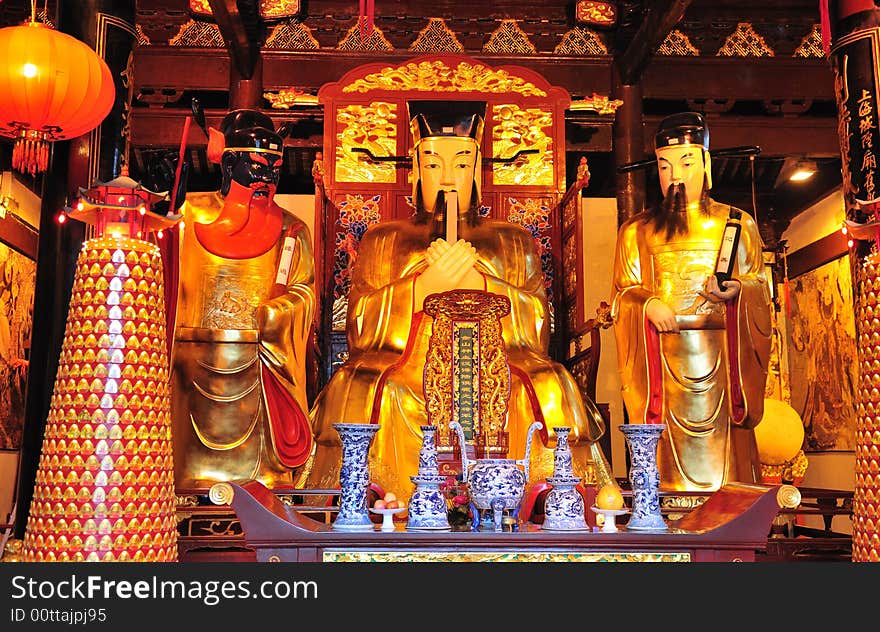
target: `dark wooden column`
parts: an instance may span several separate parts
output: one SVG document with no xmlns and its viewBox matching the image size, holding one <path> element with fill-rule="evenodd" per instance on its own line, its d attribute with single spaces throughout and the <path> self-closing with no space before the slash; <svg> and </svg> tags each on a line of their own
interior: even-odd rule
<svg viewBox="0 0 880 632">
<path fill-rule="evenodd" d="M 49 168 L 43 177 L 33 328 L 26 408 L 16 494 L 15 536 L 23 539 L 42 445 L 44 428 L 49 409 L 64 333 L 76 261 L 85 236 L 85 225 L 74 220 L 59 225 L 56 218 L 65 205 L 72 202 L 79 186 L 88 186 L 93 179 L 109 180 L 116 176 L 127 155 L 127 116 L 130 103 L 128 68 L 134 44 L 135 0 L 59 0 L 57 21 L 59 29 L 103 52 L 117 83 L 117 101 L 99 130 L 70 141 L 54 143 Z"/>
<path fill-rule="evenodd" d="M 70 169 L 68 184 L 71 192 L 75 192 L 79 186 L 90 186 L 95 180 L 108 181 L 120 175 L 123 166 L 128 164 L 129 130 L 133 84 L 133 53 L 137 40 L 135 25 L 135 0 L 65 0 L 61 3 L 63 11 L 61 17 L 65 31 L 90 45 L 107 63 L 114 80 L 116 95 L 113 107 L 98 129 L 72 141 Z"/>
<path fill-rule="evenodd" d="M 23 539 L 42 445 L 44 427 L 48 413 L 64 332 L 73 278 L 74 264 L 83 240 L 84 226 L 77 222 L 57 223 L 56 217 L 65 204 L 70 141 L 53 143 L 49 166 L 43 177 L 43 181 L 35 287 L 34 310 L 26 405 L 18 472 L 16 499 L 15 538 Z"/>
<path fill-rule="evenodd" d="M 840 0 L 831 3 L 831 62 L 838 113 L 844 196 L 847 218 L 862 223 L 880 219 L 880 176 L 880 163 L 877 159 L 880 143 L 878 128 L 880 124 L 880 93 L 877 89 L 878 71 L 877 41 L 880 37 L 880 11 L 871 0 Z M 880 508 L 880 479 L 876 474 L 879 463 L 876 438 L 880 433 L 880 419 L 877 415 L 880 402 L 876 387 L 880 372 L 875 368 L 880 354 L 880 345 L 875 342 L 880 329 L 872 308 L 877 285 L 880 281 L 880 265 L 876 235 L 868 234 L 850 250 L 850 260 L 853 272 L 855 320 L 858 344 L 859 378 L 856 389 L 856 450 L 852 524 L 853 530 L 852 562 L 876 561 L 880 556 L 880 526 L 877 521 L 877 513 Z"/>
<path fill-rule="evenodd" d="M 642 20 L 636 32 L 623 50 L 615 56 L 613 68 L 613 90 L 614 98 L 623 100 L 623 104 L 617 111 L 614 127 L 614 154 L 616 166 L 644 159 L 644 139 L 642 75 L 656 49 L 681 19 L 692 0 L 646 0 Z M 645 191 L 646 178 L 643 169 L 617 175 L 618 224 L 644 209 Z"/>
<path fill-rule="evenodd" d="M 245 108 L 250 109 L 259 109 L 263 102 L 262 60 L 260 49 L 265 39 L 266 27 L 260 16 L 257 0 L 208 0 L 214 17 L 227 45 L 227 49 L 230 55 L 229 110 Z"/>
<path fill-rule="evenodd" d="M 255 65 L 249 77 L 242 76 L 236 64 L 230 64 L 230 78 L 229 109 L 260 109 L 263 104 L 263 76 L 262 71 L 263 65 L 262 56 L 258 56 L 255 61 Z"/>
<path fill-rule="evenodd" d="M 616 167 L 644 158 L 644 131 L 641 85 L 627 85 L 621 84 L 615 72 L 613 88 L 613 98 L 624 101 L 617 111 L 613 127 L 614 162 Z M 618 211 L 618 226 L 644 208 L 646 177 L 643 169 L 616 174 L 616 184 Z"/>
</svg>

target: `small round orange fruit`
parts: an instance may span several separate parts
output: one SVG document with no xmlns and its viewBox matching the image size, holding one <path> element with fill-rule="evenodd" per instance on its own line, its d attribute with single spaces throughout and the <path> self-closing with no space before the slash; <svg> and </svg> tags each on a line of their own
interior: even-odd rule
<svg viewBox="0 0 880 632">
<path fill-rule="evenodd" d="M 619 488 L 611 482 L 599 489 L 596 498 L 596 505 L 599 509 L 614 510 L 618 510 L 624 508 L 624 501 L 623 496 Z"/>
<path fill-rule="evenodd" d="M 386 492 L 383 498 L 383 499 L 386 503 L 389 502 L 397 500 L 397 498 L 395 494 L 391 492 Z"/>
<path fill-rule="evenodd" d="M 384 500 L 380 499 L 374 502 L 373 508 L 378 510 L 381 509 L 385 509 L 386 507 L 386 503 Z"/>
</svg>

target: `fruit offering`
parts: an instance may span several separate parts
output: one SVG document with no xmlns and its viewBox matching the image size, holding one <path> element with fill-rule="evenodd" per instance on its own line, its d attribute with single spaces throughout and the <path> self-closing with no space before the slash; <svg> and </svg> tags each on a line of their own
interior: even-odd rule
<svg viewBox="0 0 880 632">
<path fill-rule="evenodd" d="M 373 509 L 397 509 L 405 507 L 404 503 L 402 501 L 398 500 L 395 494 L 391 492 L 387 492 L 382 499 L 376 500 L 373 505 Z"/>
<path fill-rule="evenodd" d="M 624 506 L 624 499 L 619 486 L 609 483 L 599 489 L 596 498 L 596 505 L 599 509 L 610 510 L 621 510 Z"/>
</svg>

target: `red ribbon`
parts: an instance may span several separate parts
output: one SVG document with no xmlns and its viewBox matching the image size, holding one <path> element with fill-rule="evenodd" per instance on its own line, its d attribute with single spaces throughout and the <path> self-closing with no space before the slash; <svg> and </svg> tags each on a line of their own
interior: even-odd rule
<svg viewBox="0 0 880 632">
<path fill-rule="evenodd" d="M 822 43 L 823 51 L 826 57 L 830 56 L 831 36 L 831 29 L 829 9 L 829 0 L 820 0 L 819 5 Z"/>
<path fill-rule="evenodd" d="M 374 24 L 375 10 L 375 0 L 359 0 L 359 15 L 358 24 L 361 44 L 364 44 L 372 34 Z"/>
</svg>

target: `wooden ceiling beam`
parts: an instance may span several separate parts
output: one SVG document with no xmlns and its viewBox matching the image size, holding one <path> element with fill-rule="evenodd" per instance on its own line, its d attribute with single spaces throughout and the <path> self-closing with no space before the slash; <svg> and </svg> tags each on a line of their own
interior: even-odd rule
<svg viewBox="0 0 880 632">
<path fill-rule="evenodd" d="M 647 99 L 726 99 L 739 100 L 806 99 L 834 101 L 833 76 L 827 60 L 818 58 L 770 57 L 753 58 L 743 57 L 686 57 L 656 56 L 651 60 L 642 77 L 643 96 Z"/>
<path fill-rule="evenodd" d="M 188 109 L 135 108 L 132 112 L 131 121 L 131 144 L 137 147 L 173 147 L 179 145 L 185 117 L 190 113 Z M 323 124 L 323 109 L 318 107 L 305 110 L 262 110 L 272 118 L 277 127 L 286 122 L 315 121 Z M 189 147 L 205 146 L 207 141 L 203 132 L 194 124 L 189 130 L 187 141 Z M 285 138 L 285 146 L 321 146 L 323 142 L 322 135 L 307 139 Z M 206 126 L 218 128 L 227 111 L 206 110 Z"/>
<path fill-rule="evenodd" d="M 692 0 L 652 0 L 645 17 L 634 37 L 625 50 L 616 61 L 617 69 L 622 85 L 634 85 L 638 83 L 643 71 L 648 64 L 653 53 L 664 40 L 672 29 L 681 19 Z"/>
<path fill-rule="evenodd" d="M 162 45 L 136 47 L 134 57 L 136 91 L 146 88 L 155 89 L 227 91 L 229 87 L 230 54 L 224 49 L 187 48 Z M 301 90 L 316 90 L 326 83 L 339 80 L 345 73 L 366 63 L 379 63 L 391 65 L 404 64 L 416 56 L 407 50 L 384 53 L 371 53 L 367 59 L 362 52 L 326 50 L 302 51 L 264 50 L 261 55 L 263 62 L 263 86 L 266 91 L 275 91 L 294 86 Z M 596 92 L 608 96 L 611 83 L 611 58 L 600 57 L 548 56 L 477 56 L 473 57 L 492 67 L 516 65 L 531 69 L 541 74 L 552 84 L 565 88 L 573 95 L 589 96 Z"/>
<path fill-rule="evenodd" d="M 259 55 L 260 43 L 254 40 L 253 34 L 249 34 L 244 20 L 239 10 L 237 0 L 207 0 L 213 12 L 213 16 L 224 38 L 230 55 L 241 77 L 249 80 L 253 74 Z"/>
<path fill-rule="evenodd" d="M 742 100 L 793 99 L 834 100 L 832 75 L 826 60 L 782 57 L 750 58 L 713 57 L 665 57 L 653 57 L 642 75 L 643 98 L 680 100 L 705 98 Z M 223 49 L 188 48 L 154 45 L 135 48 L 135 88 L 223 91 L 229 90 L 230 54 Z M 267 50 L 262 52 L 264 89 L 275 91 L 293 86 L 303 90 L 315 90 L 325 83 L 338 80 L 347 72 L 365 63 L 363 53 L 342 51 L 291 51 Z M 474 56 L 490 66 L 519 65 L 540 73 L 552 84 L 566 88 L 571 95 L 609 94 L 611 87 L 611 63 L 609 58 L 500 56 Z M 414 57 L 410 52 L 402 51 L 370 56 L 370 61 L 392 65 L 404 63 Z"/>
<path fill-rule="evenodd" d="M 710 115 L 707 119 L 712 148 L 734 147 L 748 145 L 758 145 L 761 149 L 761 156 L 807 155 L 816 156 L 833 156 L 839 154 L 839 144 L 836 118 L 755 116 L 736 116 L 714 117 Z M 662 117 L 652 116 L 645 119 L 646 129 L 653 131 L 659 123 Z M 645 147 L 646 155 L 653 153 L 653 145 Z M 646 144 L 653 141 L 653 134 L 646 134 Z"/>
</svg>

